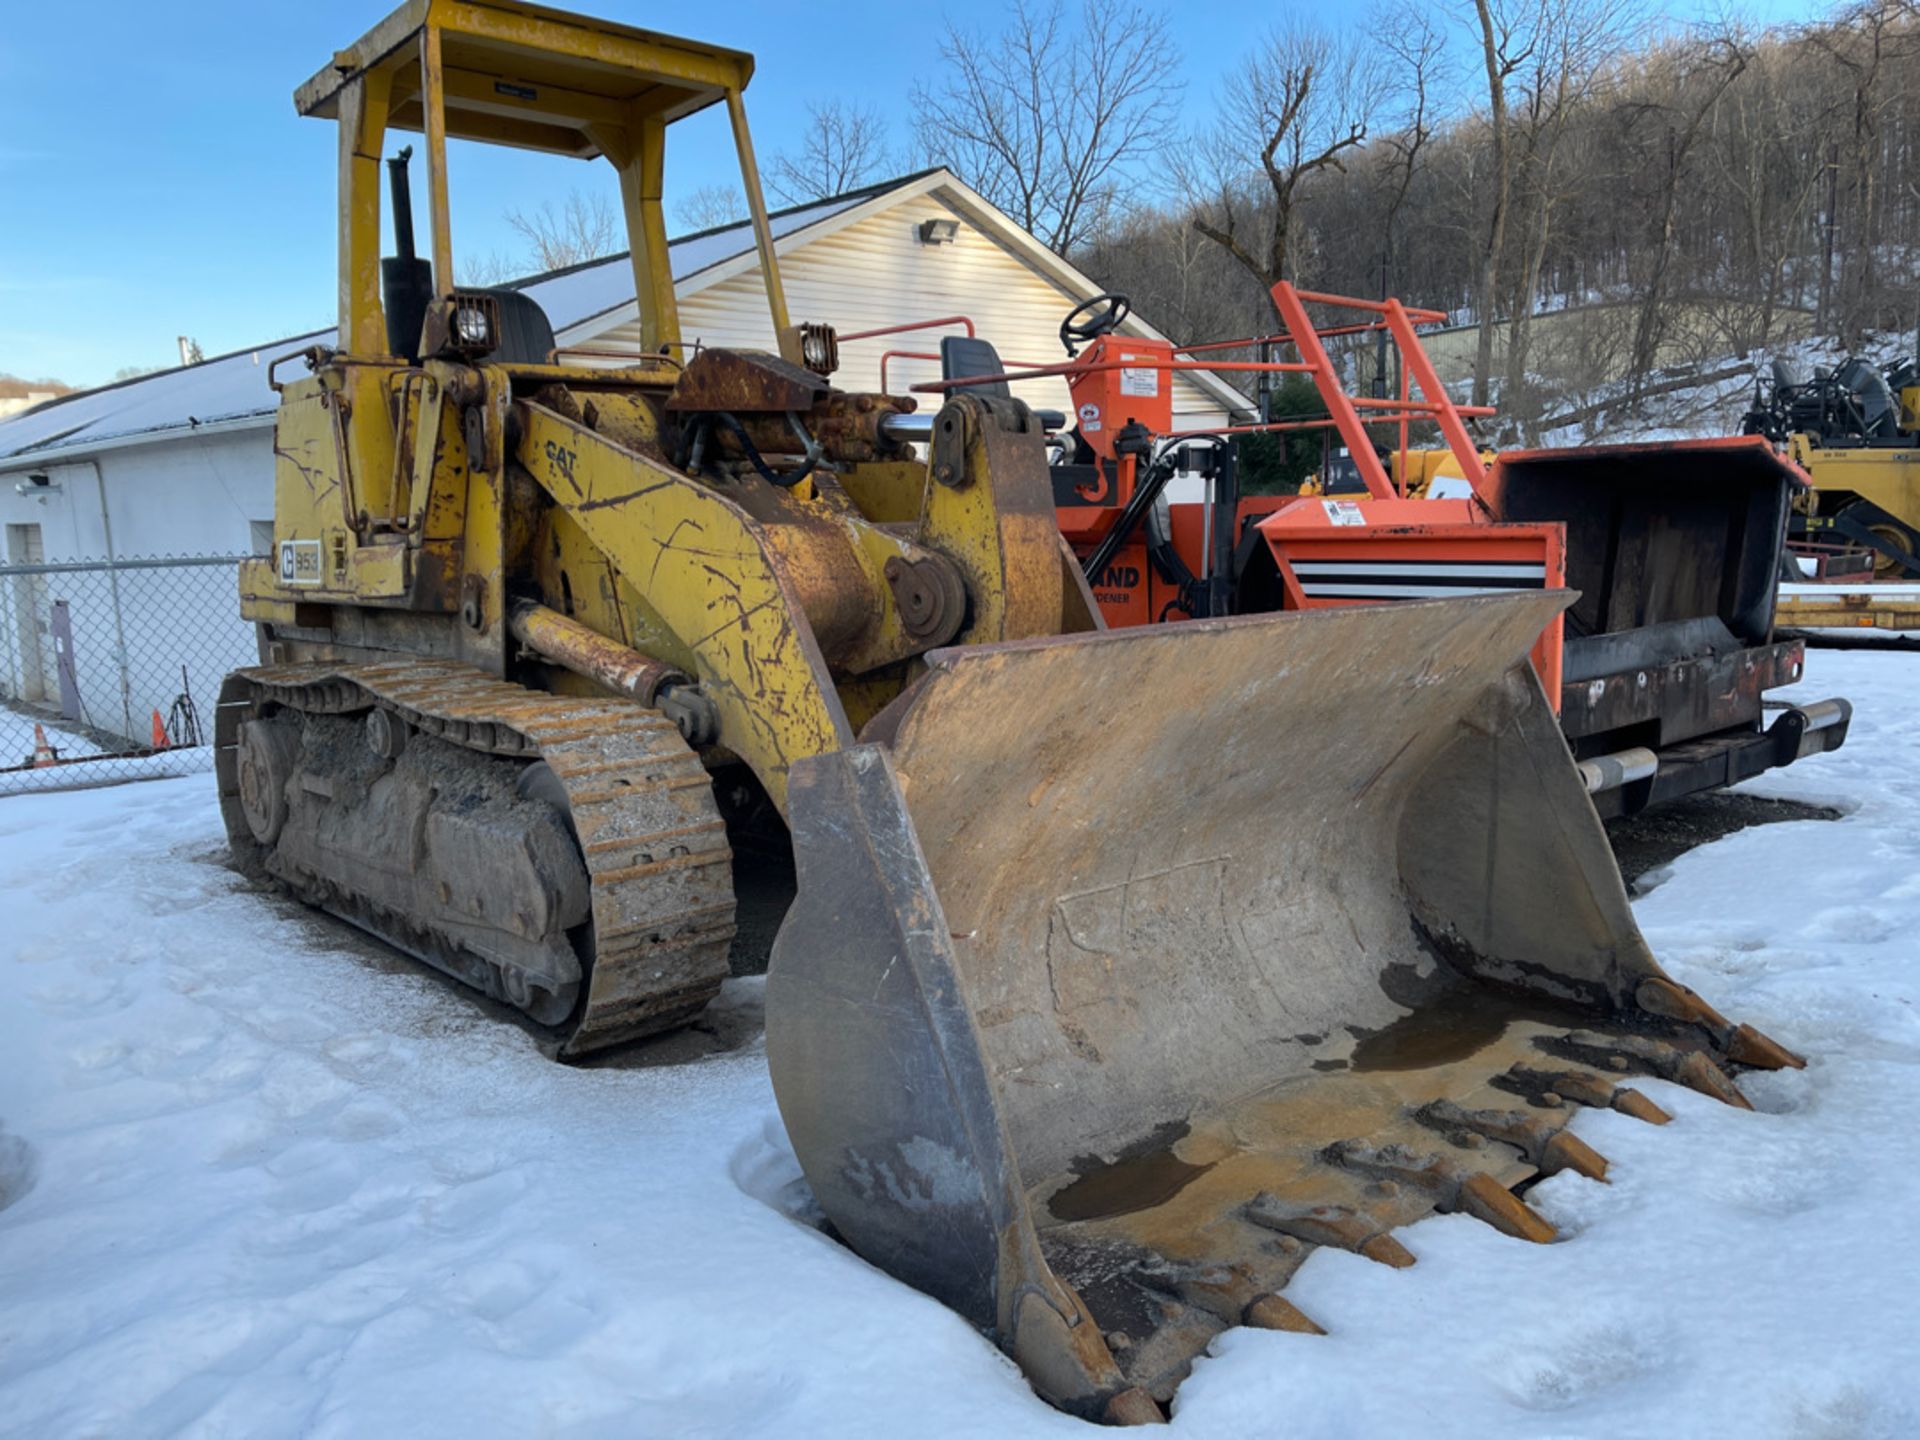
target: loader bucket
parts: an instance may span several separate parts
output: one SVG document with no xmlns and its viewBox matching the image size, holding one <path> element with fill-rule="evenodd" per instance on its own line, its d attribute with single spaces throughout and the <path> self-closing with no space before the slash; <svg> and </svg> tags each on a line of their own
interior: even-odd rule
<svg viewBox="0 0 1920 1440">
<path fill-rule="evenodd" d="M 1569 1164 L 1599 1177 L 1605 1163 L 1563 1130 L 1569 1104 L 1605 1104 L 1664 1120 L 1621 1071 L 1681 1078 L 1738 1105 L 1734 1063 L 1798 1063 L 1751 1029 L 1733 1027 L 1662 974 L 1636 929 L 1614 860 L 1525 654 L 1570 593 L 1554 591 L 1191 623 L 938 652 L 921 681 L 868 727 L 859 746 L 796 765 L 789 802 L 800 890 L 774 948 L 767 993 L 768 1055 L 779 1105 L 813 1192 L 841 1238 L 872 1262 L 950 1305 L 997 1339 L 1047 1400 L 1092 1419 L 1155 1419 L 1197 1353 L 1230 1324 L 1316 1329 L 1278 1293 L 1314 1245 L 1339 1244 L 1393 1265 L 1412 1261 L 1390 1230 L 1435 1210 L 1465 1212 L 1529 1240 L 1553 1230 L 1508 1188 Z"/>
</svg>

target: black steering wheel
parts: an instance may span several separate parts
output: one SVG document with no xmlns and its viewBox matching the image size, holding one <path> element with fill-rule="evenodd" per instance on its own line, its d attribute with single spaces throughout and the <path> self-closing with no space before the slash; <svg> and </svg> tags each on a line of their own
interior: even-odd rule
<svg viewBox="0 0 1920 1440">
<path fill-rule="evenodd" d="M 1068 356 L 1077 356 L 1076 341 L 1084 343 L 1114 331 L 1131 313 L 1129 297 L 1115 293 L 1103 293 L 1088 300 L 1071 311 L 1060 325 L 1059 336 Z M 1096 311 L 1085 320 L 1075 321 L 1088 311 Z"/>
</svg>

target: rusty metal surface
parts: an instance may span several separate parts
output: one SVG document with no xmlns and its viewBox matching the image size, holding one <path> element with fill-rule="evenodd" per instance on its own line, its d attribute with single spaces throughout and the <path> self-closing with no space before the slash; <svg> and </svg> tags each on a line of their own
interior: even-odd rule
<svg viewBox="0 0 1920 1440">
<path fill-rule="evenodd" d="M 1647 665 L 1561 685 L 1561 724 L 1572 741 L 1635 727 L 1647 727 L 1647 744 L 1668 745 L 1760 719 L 1763 692 L 1799 681 L 1803 669 L 1804 645 L 1795 639 L 1721 653 L 1685 657 L 1663 665 Z"/>
<path fill-rule="evenodd" d="M 510 607 L 510 629 L 516 638 L 540 655 L 580 675 L 649 707 L 655 704 L 664 685 L 688 683 L 688 677 L 676 667 L 634 650 L 542 605 L 519 600 Z"/>
<path fill-rule="evenodd" d="M 665 403 L 669 412 L 721 411 L 746 413 L 767 412 L 809 412 L 830 388 L 825 378 L 769 353 L 732 349 L 706 349 L 690 360 Z"/>
<path fill-rule="evenodd" d="M 1609 1076 L 1658 1073 L 1740 1105 L 1737 1050 L 1761 1063 L 1780 1059 L 1707 1012 L 1678 1009 L 1632 919 L 1617 867 L 1524 653 L 1564 595 L 1556 592 L 1216 621 L 936 652 L 926 677 L 862 733 L 865 744 L 795 766 L 790 811 L 801 883 L 768 972 L 768 1055 L 778 1100 L 814 1194 L 850 1245 L 991 1331 L 1048 1399 L 1085 1415 L 1128 1388 L 1164 1402 L 1213 1336 L 1234 1323 L 1292 1323 L 1274 1299 L 1315 1244 L 1331 1243 L 1401 1265 L 1406 1249 L 1386 1233 L 1434 1211 L 1456 1211 L 1536 1242 L 1554 1233 L 1509 1187 L 1559 1167 L 1604 1178 L 1605 1160 L 1562 1134 L 1574 1105 L 1606 1104 L 1656 1120 Z M 1042 1297 L 1053 1341 L 1024 1340 L 1013 1296 Z M 1062 1347 L 1086 1314 L 1102 1343 Z"/>
<path fill-rule="evenodd" d="M 462 665 L 426 659 L 377 664 L 268 666 L 229 675 L 216 715 L 216 776 L 230 843 L 241 868 L 276 874 L 306 899 L 471 985 L 519 1007 L 548 1029 L 557 1053 L 571 1057 L 685 1022 L 709 1001 L 726 977 L 734 920 L 730 849 L 706 773 L 671 721 L 628 701 L 564 699 L 497 681 Z M 590 882 L 590 937 L 576 952 L 577 981 L 543 996 L 514 974 L 510 955 L 486 943 L 484 924 L 451 929 L 420 910 L 401 911 L 357 885 L 348 871 L 304 875 L 275 864 L 274 847 L 258 842 L 243 793 L 241 744 L 246 724 L 283 709 L 303 715 L 362 717 L 378 706 L 409 728 L 502 768 L 509 784 L 538 761 L 552 772 L 550 802 L 561 806 Z M 387 783 L 384 772 L 369 772 L 361 788 L 340 793 L 341 805 L 365 803 L 365 788 Z"/>
</svg>

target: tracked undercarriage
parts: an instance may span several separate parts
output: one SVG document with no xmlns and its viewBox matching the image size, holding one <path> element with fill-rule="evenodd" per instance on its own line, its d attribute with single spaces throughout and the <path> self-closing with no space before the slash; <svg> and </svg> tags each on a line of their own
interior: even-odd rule
<svg viewBox="0 0 1920 1440">
<path fill-rule="evenodd" d="M 573 700 L 525 690 L 448 662 L 408 661 L 389 664 L 279 666 L 237 672 L 228 678 L 217 715 L 216 758 L 221 802 L 235 856 L 244 867 L 524 1013 L 549 1032 L 560 1055 L 574 1056 L 684 1023 L 706 1005 L 727 975 L 734 916 L 730 851 L 709 778 L 673 723 L 658 713 L 621 700 Z"/>
</svg>

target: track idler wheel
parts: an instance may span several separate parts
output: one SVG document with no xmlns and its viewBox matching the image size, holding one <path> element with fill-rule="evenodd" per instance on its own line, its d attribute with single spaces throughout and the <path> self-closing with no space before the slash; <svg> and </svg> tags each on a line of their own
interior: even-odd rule
<svg viewBox="0 0 1920 1440">
<path fill-rule="evenodd" d="M 290 814 L 287 788 L 293 773 L 299 745 L 298 727 L 265 720 L 250 720 L 241 726 L 238 745 L 237 776 L 242 809 L 251 834 L 261 846 L 271 846 L 278 838 Z"/>
</svg>

